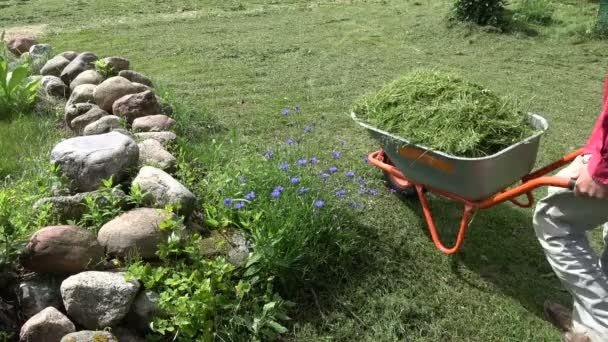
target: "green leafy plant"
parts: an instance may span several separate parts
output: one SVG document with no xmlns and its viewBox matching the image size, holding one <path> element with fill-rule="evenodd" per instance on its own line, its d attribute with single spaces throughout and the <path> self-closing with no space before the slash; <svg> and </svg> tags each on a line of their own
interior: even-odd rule
<svg viewBox="0 0 608 342">
<path fill-rule="evenodd" d="M 4 57 L 0 57 L 0 115 L 7 115 L 4 117 L 0 116 L 0 119 L 5 119 L 10 117 L 11 115 L 24 113 L 31 109 L 36 99 L 37 94 L 37 90 L 40 84 L 40 80 L 26 81 L 29 73 L 27 65 L 20 65 L 11 70 L 8 62 Z"/>
<path fill-rule="evenodd" d="M 455 0 L 453 7 L 453 14 L 456 19 L 463 21 L 469 21 L 481 25 L 485 25 L 500 26 L 503 22 L 504 11 L 506 3 L 506 0 Z"/>
<path fill-rule="evenodd" d="M 79 225 L 97 233 L 102 226 L 123 212 L 122 199 L 117 194 L 120 189 L 120 186 L 114 186 L 112 176 L 108 179 L 102 181 L 102 186 L 99 190 L 99 194 L 94 196 L 89 195 L 85 197 L 85 202 L 86 212 L 82 217 L 79 223 Z"/>
<path fill-rule="evenodd" d="M 95 67 L 97 72 L 105 78 L 113 77 L 118 75 L 118 73 L 114 71 L 114 70 L 111 65 L 109 65 L 99 60 L 98 60 L 94 62 Z"/>
<path fill-rule="evenodd" d="M 15 191 L 4 190 L 0 190 L 0 266 L 13 265 L 18 258 L 25 244 L 25 236 L 29 225 L 22 216 L 15 214 L 13 209 L 16 203 L 20 201 Z"/>
<path fill-rule="evenodd" d="M 127 202 L 135 207 L 140 207 L 142 206 L 145 199 L 147 193 L 141 190 L 141 187 L 137 184 L 133 184 L 130 189 L 130 191 L 128 195 L 127 196 Z"/>
</svg>

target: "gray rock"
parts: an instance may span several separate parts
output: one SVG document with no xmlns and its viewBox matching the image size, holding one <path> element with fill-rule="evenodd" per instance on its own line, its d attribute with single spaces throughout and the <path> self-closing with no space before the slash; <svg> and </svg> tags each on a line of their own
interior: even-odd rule
<svg viewBox="0 0 608 342">
<path fill-rule="evenodd" d="M 134 83 L 139 83 L 145 85 L 149 87 L 153 87 L 153 83 L 152 83 L 151 79 L 140 73 L 130 70 L 123 70 L 118 73 L 118 75 L 123 77 Z"/>
<path fill-rule="evenodd" d="M 32 317 L 22 326 L 20 333 L 20 342 L 57 342 L 65 335 L 75 331 L 75 326 L 69 319 L 54 307 L 48 307 Z"/>
<path fill-rule="evenodd" d="M 159 169 L 149 166 L 143 166 L 140 170 L 132 184 L 139 186 L 142 192 L 147 193 L 144 197 L 145 202 L 155 207 L 163 208 L 167 205 L 172 204 L 178 204 L 180 208 L 179 212 L 187 216 L 193 211 L 196 204 L 196 198 L 194 194 L 170 175 Z"/>
<path fill-rule="evenodd" d="M 140 151 L 139 158 L 140 165 L 146 165 L 155 167 L 165 171 L 171 172 L 176 169 L 177 162 L 176 158 L 170 153 L 166 150 L 163 147 L 158 141 L 152 139 L 148 139 L 138 144 L 139 150 Z"/>
<path fill-rule="evenodd" d="M 37 41 L 32 38 L 24 37 L 18 37 L 11 39 L 7 42 L 7 46 L 8 50 L 17 56 L 21 56 L 23 53 L 28 52 L 32 45 L 37 44 Z"/>
<path fill-rule="evenodd" d="M 103 331 L 83 330 L 84 331 L 75 332 L 68 334 L 61 338 L 60 342 L 116 342 L 121 341 L 115 336 L 111 333 L 107 331 Z M 124 342 L 130 342 L 129 340 Z"/>
<path fill-rule="evenodd" d="M 83 131 L 83 135 L 96 135 L 110 132 L 115 129 L 121 128 L 121 120 L 119 117 L 112 115 L 108 115 L 102 117 L 96 121 L 86 126 Z"/>
<path fill-rule="evenodd" d="M 21 258 L 21 264 L 27 269 L 40 273 L 72 273 L 79 272 L 97 265 L 105 256 L 102 248 L 98 243 L 94 235 L 88 231 L 79 227 L 78 226 L 51 226 L 43 228 L 34 233 L 26 246 Z"/>
<path fill-rule="evenodd" d="M 158 114 L 162 112 L 162 108 L 158 102 L 154 93 L 150 91 L 145 91 L 140 93 L 126 95 L 116 100 L 113 104 L 112 108 L 115 115 L 125 117 L 130 124 L 137 118 L 149 115 Z"/>
<path fill-rule="evenodd" d="M 57 97 L 66 98 L 70 95 L 70 90 L 63 82 L 59 77 L 53 76 L 47 76 L 42 77 L 41 81 L 41 85 L 45 90 L 45 91 L 49 96 L 53 96 Z"/>
<path fill-rule="evenodd" d="M 137 118 L 133 121 L 132 129 L 137 132 L 162 131 L 168 131 L 176 122 L 175 120 L 165 115 L 161 114 L 151 115 Z"/>
<path fill-rule="evenodd" d="M 94 95 L 95 101 L 99 106 L 101 108 L 110 113 L 112 113 L 112 107 L 115 101 L 126 95 L 137 93 L 139 92 L 140 88 L 136 85 L 124 78 L 119 76 L 111 77 L 99 84 L 95 90 Z"/>
<path fill-rule="evenodd" d="M 61 56 L 69 60 L 70 61 L 74 60 L 79 54 L 78 52 L 72 51 L 66 51 L 59 54 L 59 56 Z"/>
<path fill-rule="evenodd" d="M 84 128 L 88 125 L 96 121 L 102 117 L 109 115 L 109 114 L 101 109 L 95 105 L 96 106 L 92 108 L 84 114 L 78 116 L 71 121 L 71 127 L 77 134 L 82 135 Z"/>
<path fill-rule="evenodd" d="M 95 54 L 88 52 L 83 52 L 75 58 L 65 67 L 60 76 L 64 82 L 64 83 L 69 84 L 82 72 L 86 70 L 90 70 L 95 69 L 94 62 L 98 60 L 97 56 Z"/>
<path fill-rule="evenodd" d="M 225 256 L 227 261 L 237 267 L 242 267 L 245 265 L 250 252 L 251 247 L 248 241 L 243 235 L 236 232 L 220 232 L 214 229 L 209 236 L 201 240 L 199 247 L 201 254 L 210 257 L 215 257 L 221 255 Z"/>
<path fill-rule="evenodd" d="M 88 329 L 93 329 L 109 327 L 118 324 L 128 312 L 132 302 L 137 294 L 140 286 L 136 280 L 126 281 L 124 272 L 114 273 L 110 272 L 88 271 L 67 278 L 61 285 L 61 292 L 65 307 L 69 316 L 74 318 L 76 322 Z"/>
<path fill-rule="evenodd" d="M 53 57 L 55 54 L 53 49 L 51 45 L 47 44 L 35 44 L 30 47 L 29 52 L 32 57 L 39 56 L 44 56 L 48 58 Z"/>
<path fill-rule="evenodd" d="M 234 233 L 231 237 L 230 249 L 229 249 L 226 260 L 232 264 L 237 267 L 244 267 L 246 263 L 249 256 L 250 251 L 250 247 L 246 238 L 242 235 L 238 233 Z"/>
<path fill-rule="evenodd" d="M 149 330 L 149 326 L 155 317 L 161 314 L 161 312 L 158 306 L 158 301 L 160 297 L 156 292 L 147 289 L 140 292 L 135 299 L 133 303 L 130 311 L 127 315 L 126 320 L 130 323 L 129 325 L 134 327 L 141 332 L 145 332 Z"/>
<path fill-rule="evenodd" d="M 109 57 L 102 59 L 102 62 L 113 69 L 111 70 L 117 74 L 121 71 L 130 69 L 129 68 L 130 63 L 127 59 L 120 57 Z"/>
<path fill-rule="evenodd" d="M 60 166 L 62 174 L 71 182 L 71 188 L 79 192 L 92 191 L 98 189 L 104 179 L 112 177 L 115 183 L 119 183 L 127 176 L 129 171 L 137 165 L 139 158 L 139 150 L 134 140 L 127 136 L 116 132 L 111 132 L 106 134 L 78 137 L 65 140 L 55 146 L 51 153 L 51 163 Z"/>
<path fill-rule="evenodd" d="M 97 85 L 103 82 L 104 77 L 95 70 L 86 70 L 77 75 L 70 84 L 70 88 L 73 90 L 78 86 L 82 84 L 90 84 Z"/>
<path fill-rule="evenodd" d="M 143 141 L 148 139 L 152 139 L 157 141 L 165 147 L 172 143 L 176 141 L 177 137 L 175 133 L 171 132 L 141 132 L 139 133 L 135 133 L 135 136 L 138 141 Z"/>
<path fill-rule="evenodd" d="M 74 119 L 78 117 L 87 113 L 94 108 L 100 108 L 93 103 L 84 102 L 82 103 L 66 104 L 64 117 L 66 124 L 69 128 L 73 128 L 71 124 Z"/>
<path fill-rule="evenodd" d="M 40 72 L 43 75 L 55 76 L 59 77 L 64 68 L 70 63 L 70 60 L 61 55 L 57 55 L 46 62 L 42 68 Z"/>
<path fill-rule="evenodd" d="M 66 111 L 69 106 L 74 104 L 81 103 L 95 103 L 93 94 L 96 86 L 92 84 L 83 84 L 73 89 L 72 93 L 69 98 L 66 104 Z"/>
<path fill-rule="evenodd" d="M 141 257 L 147 259 L 156 257 L 156 253 L 159 244 L 166 241 L 167 237 L 167 233 L 160 230 L 159 225 L 168 217 L 173 217 L 170 213 L 161 209 L 141 208 L 137 208 L 122 214 L 104 225 L 100 230 L 98 234 L 98 241 L 105 249 L 107 254 L 112 256 L 125 257 L 136 253 Z"/>
<path fill-rule="evenodd" d="M 49 214 L 60 222 L 66 222 L 70 220 L 78 221 L 87 211 L 86 204 L 86 198 L 92 198 L 98 206 L 102 207 L 110 204 L 104 193 L 101 191 L 94 191 L 92 192 L 86 192 L 73 195 L 50 197 L 42 198 L 35 203 L 33 207 L 34 211 L 38 211 L 42 208 L 48 205 Z M 112 191 L 112 196 L 118 200 L 121 207 L 126 208 L 127 202 L 126 195 L 121 189 L 116 189 Z"/>
<path fill-rule="evenodd" d="M 30 279 L 22 281 L 19 285 L 19 294 L 18 298 L 21 311 L 26 318 L 29 318 L 35 315 L 47 307 L 53 307 L 59 310 L 62 308 L 62 301 L 59 289 L 62 279 L 57 277 L 41 276 L 38 275 Z"/>
</svg>

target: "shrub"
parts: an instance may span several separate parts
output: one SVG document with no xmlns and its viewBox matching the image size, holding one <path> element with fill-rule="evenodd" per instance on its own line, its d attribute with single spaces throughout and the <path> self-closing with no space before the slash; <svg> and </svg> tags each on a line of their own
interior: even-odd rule
<svg viewBox="0 0 608 342">
<path fill-rule="evenodd" d="M 506 4 L 506 0 L 455 0 L 453 10 L 454 17 L 459 20 L 464 21 L 469 21 L 474 22 L 480 25 L 489 25 L 498 26 L 503 22 L 504 8 Z"/>
<path fill-rule="evenodd" d="M 29 70 L 27 65 L 20 65 L 12 69 L 7 60 L 0 56 L 0 119 L 6 119 L 16 114 L 21 114 L 26 112 L 32 108 L 36 99 L 37 94 L 37 90 L 40 84 L 40 80 L 26 81 L 29 74 Z"/>
<path fill-rule="evenodd" d="M 552 3 L 548 0 L 522 0 L 520 5 L 515 15 L 514 14 L 514 19 L 518 20 L 522 20 L 531 23 L 542 25 L 546 25 L 551 23 L 553 15 L 555 9 Z"/>
</svg>

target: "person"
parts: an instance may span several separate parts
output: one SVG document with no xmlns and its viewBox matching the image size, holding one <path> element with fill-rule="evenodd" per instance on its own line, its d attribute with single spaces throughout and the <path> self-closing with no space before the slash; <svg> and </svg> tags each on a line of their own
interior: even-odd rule
<svg viewBox="0 0 608 342">
<path fill-rule="evenodd" d="M 604 85 L 604 94 L 602 110 L 582 155 L 577 157 L 569 166 L 557 173 L 561 177 L 576 178 L 576 185 L 573 191 L 561 188 L 550 188 L 547 196 L 538 203 L 534 214 L 533 223 L 537 237 L 544 250 L 547 260 L 564 286 L 573 296 L 573 308 L 570 312 L 560 305 L 549 301 L 545 303 L 545 316 L 555 326 L 561 330 L 563 341 L 573 342 L 578 341 L 608 341 L 608 246 L 608 150 L 608 77 Z M 599 257 L 590 246 L 586 233 L 603 225 L 604 250 Z"/>
</svg>

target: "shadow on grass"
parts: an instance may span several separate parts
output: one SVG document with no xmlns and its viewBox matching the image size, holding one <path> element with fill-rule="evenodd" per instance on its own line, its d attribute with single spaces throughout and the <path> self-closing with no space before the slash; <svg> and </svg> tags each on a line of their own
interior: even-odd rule
<svg viewBox="0 0 608 342">
<path fill-rule="evenodd" d="M 469 286 L 484 291 L 493 291 L 498 290 L 517 301 L 528 311 L 543 318 L 543 303 L 546 299 L 557 300 L 567 305 L 571 300 L 569 295 L 561 289 L 559 282 L 546 260 L 544 253 L 536 238 L 532 224 L 533 209 L 520 209 L 509 203 L 504 203 L 493 208 L 478 211 L 469 225 L 464 244 L 459 253 L 450 256 L 451 270 L 458 278 Z M 449 247 L 453 246 L 462 216 L 462 204 L 430 194 L 429 203 L 442 243 Z M 429 239 L 429 244 L 433 244 L 417 198 L 402 198 L 403 202 L 419 214 L 421 226 Z M 491 285 L 489 289 L 468 278 L 466 272 L 474 272 Z"/>
</svg>

